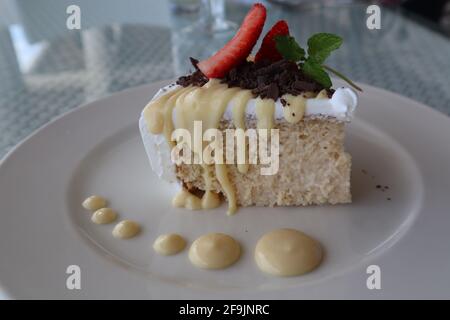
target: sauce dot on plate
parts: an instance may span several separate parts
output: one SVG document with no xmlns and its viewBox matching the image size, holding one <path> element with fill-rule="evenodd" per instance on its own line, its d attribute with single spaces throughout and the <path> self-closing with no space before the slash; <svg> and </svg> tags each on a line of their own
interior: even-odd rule
<svg viewBox="0 0 450 320">
<path fill-rule="evenodd" d="M 186 244 L 185 239 L 181 236 L 177 234 L 165 234 L 158 237 L 155 241 L 153 245 L 153 249 L 159 254 L 164 255 L 173 255 L 180 252 L 185 248 Z"/>
<path fill-rule="evenodd" d="M 299 231 L 291 229 L 278 229 L 265 234 L 258 240 L 255 251 L 255 259 L 258 266 L 263 272 L 278 276 L 297 276 L 311 271 L 319 265 L 322 259 L 323 254 L 321 244 L 307 235 Z"/>
<path fill-rule="evenodd" d="M 189 258 L 192 264 L 200 268 L 207 269 L 222 269 L 232 265 L 239 259 L 241 251 L 239 243 L 236 240 L 229 236 L 221 233 L 212 233 L 201 236 L 192 243 L 189 252 Z"/>
<path fill-rule="evenodd" d="M 111 223 L 117 219 L 117 215 L 116 211 L 110 208 L 102 208 L 97 210 L 92 214 L 91 221 L 97 224 L 107 224 Z"/>
<path fill-rule="evenodd" d="M 112 233 L 115 238 L 124 239 L 128 239 L 133 237 L 137 235 L 141 230 L 141 228 L 139 224 L 133 221 L 129 220 L 123 220 L 116 225 L 113 230 Z"/>
<path fill-rule="evenodd" d="M 82 204 L 83 207 L 88 210 L 95 211 L 102 208 L 106 207 L 106 200 L 100 196 L 94 195 L 85 199 Z"/>
</svg>

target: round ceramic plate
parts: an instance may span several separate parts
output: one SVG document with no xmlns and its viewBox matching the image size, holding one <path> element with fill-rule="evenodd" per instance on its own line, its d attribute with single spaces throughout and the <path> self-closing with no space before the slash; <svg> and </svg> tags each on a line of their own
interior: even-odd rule
<svg viewBox="0 0 450 320">
<path fill-rule="evenodd" d="M 318 298 L 450 298 L 450 164 L 450 120 L 445 116 L 412 100 L 365 85 L 354 120 L 347 128 L 346 147 L 353 157 L 352 176 L 353 203 L 348 205 L 280 208 L 241 208 L 235 216 L 227 216 L 225 206 L 209 211 L 189 211 L 170 207 L 175 186 L 158 180 L 151 170 L 139 134 L 138 119 L 143 106 L 164 83 L 156 83 L 119 93 L 77 109 L 45 126 L 23 142 L 0 163 L 0 283 L 5 293 L 14 298 L 251 298 L 295 299 Z M 324 246 L 326 253 L 322 265 L 313 272 L 299 277 L 279 278 L 260 273 L 253 259 L 253 251 L 258 238 L 267 231 L 281 227 L 297 228 L 318 239 Z M 208 271 L 197 269 L 189 263 L 187 250 L 175 256 L 167 257 L 159 256 L 152 251 L 152 241 L 161 233 L 176 232 L 185 236 L 190 243 L 202 234 L 215 231 L 230 234 L 241 243 L 243 250 L 241 260 L 226 270 Z M 142 235 L 130 240 L 117 240 L 110 235 L 114 225 L 94 225 L 80 203 L 90 194 L 99 194 L 107 198 L 110 206 L 118 210 L 121 219 L 135 219 L 143 225 Z M 66 270 L 71 265 L 79 266 L 81 289 L 68 290 Z M 369 289 L 366 282 L 375 283 L 372 276 L 379 276 L 381 289 Z"/>
</svg>

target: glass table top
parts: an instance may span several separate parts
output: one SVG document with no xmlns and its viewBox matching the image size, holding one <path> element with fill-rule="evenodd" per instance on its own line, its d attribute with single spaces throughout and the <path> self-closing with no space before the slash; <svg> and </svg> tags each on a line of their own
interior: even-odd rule
<svg viewBox="0 0 450 320">
<path fill-rule="evenodd" d="M 168 1 L 76 0 L 41 0 L 37 1 L 19 0 L 0 0 L 0 157 L 26 136 L 55 117 L 78 106 L 124 89 L 160 80 L 173 78 L 190 70 L 188 57 L 205 58 L 220 47 L 232 35 L 210 38 L 189 38 L 184 36 L 183 28 L 198 20 L 198 13 L 178 14 L 171 11 Z M 316 32 L 332 32 L 344 37 L 344 45 L 329 59 L 328 64 L 335 67 L 354 80 L 390 90 L 426 104 L 450 116 L 450 40 L 444 36 L 393 9 L 381 8 L 381 30 L 369 30 L 366 25 L 367 13 L 367 4 L 357 3 L 335 6 L 285 7 L 267 2 L 268 14 L 267 28 L 279 19 L 286 19 L 294 36 L 304 43 L 309 35 Z M 227 19 L 240 23 L 252 1 L 227 1 Z M 81 7 L 81 30 L 68 30 L 66 26 L 66 7 L 72 3 Z"/>
</svg>

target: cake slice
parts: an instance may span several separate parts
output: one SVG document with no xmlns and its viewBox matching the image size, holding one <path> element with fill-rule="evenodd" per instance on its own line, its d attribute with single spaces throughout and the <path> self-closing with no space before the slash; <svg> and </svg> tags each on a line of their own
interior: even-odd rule
<svg viewBox="0 0 450 320">
<path fill-rule="evenodd" d="M 160 90 L 145 108 L 140 119 L 140 128 L 146 150 L 153 169 L 158 176 L 169 181 L 178 181 L 182 188 L 172 201 L 175 206 L 191 209 L 209 209 L 219 206 L 222 199 L 228 200 L 229 213 L 235 213 L 237 206 L 301 206 L 319 204 L 351 203 L 350 177 L 351 167 L 351 157 L 344 149 L 344 130 L 346 122 L 350 121 L 357 102 L 357 95 L 352 89 L 344 87 L 332 89 L 328 83 L 329 77 L 320 67 L 327 55 L 339 46 L 334 35 L 324 34 L 311 38 L 308 58 L 289 33 L 287 22 L 278 21 L 265 37 L 255 59 L 249 55 L 258 38 L 264 24 L 266 13 L 264 6 L 258 4 L 253 6 L 237 34 L 226 46 L 213 56 L 201 62 L 191 59 L 195 71 L 191 74 L 181 77 L 174 83 Z M 219 137 L 232 138 L 215 145 L 214 152 L 206 152 Z M 215 139 L 204 140 L 212 131 Z"/>
</svg>

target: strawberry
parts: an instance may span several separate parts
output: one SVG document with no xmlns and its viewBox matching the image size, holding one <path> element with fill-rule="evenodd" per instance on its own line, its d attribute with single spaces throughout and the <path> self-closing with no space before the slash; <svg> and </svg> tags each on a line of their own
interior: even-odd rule
<svg viewBox="0 0 450 320">
<path fill-rule="evenodd" d="M 289 35 L 289 28 L 285 20 L 281 20 L 276 23 L 273 26 L 270 30 L 265 36 L 263 40 L 260 48 L 255 57 L 255 62 L 263 60 L 268 60 L 274 62 L 282 59 L 281 54 L 277 51 L 276 46 L 275 37 L 281 35 Z"/>
<path fill-rule="evenodd" d="M 251 52 L 252 49 L 256 43 L 262 31 L 266 17 L 266 9 L 262 4 L 258 3 L 254 4 L 246 16 L 235 36 L 221 49 L 211 57 L 198 63 L 198 68 L 209 78 L 222 78 L 233 68 L 245 60 Z"/>
</svg>

